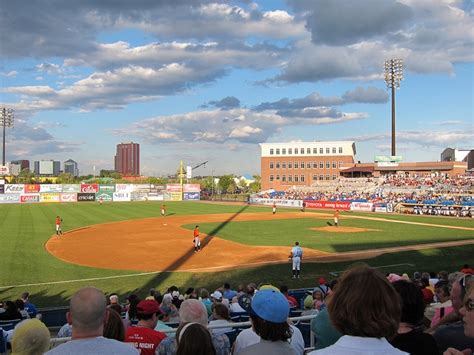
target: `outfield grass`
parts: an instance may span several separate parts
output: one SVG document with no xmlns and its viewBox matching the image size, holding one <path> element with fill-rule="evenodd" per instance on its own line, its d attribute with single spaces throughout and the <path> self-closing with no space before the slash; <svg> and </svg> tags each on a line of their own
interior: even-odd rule
<svg viewBox="0 0 474 355">
<path fill-rule="evenodd" d="M 0 261 L 0 300 L 14 299 L 27 290 L 31 292 L 33 301 L 41 306 L 63 305 L 74 291 L 85 285 L 94 285 L 108 292 L 116 292 L 121 295 L 140 290 L 143 295 L 151 286 L 163 290 L 173 284 L 183 287 L 191 286 L 205 286 L 212 290 L 227 280 L 235 285 L 242 282 L 260 282 L 267 281 L 275 284 L 288 283 L 290 287 L 313 286 L 313 280 L 320 275 L 329 276 L 329 272 L 346 268 L 349 263 L 304 264 L 303 278 L 296 283 L 288 279 L 290 265 L 278 265 L 255 268 L 246 268 L 214 273 L 159 273 L 140 275 L 135 271 L 120 271 L 91 268 L 64 263 L 46 252 L 44 244 L 54 232 L 54 220 L 56 215 L 63 217 L 63 230 L 69 230 L 94 224 L 159 216 L 161 202 L 134 202 L 130 203 L 106 203 L 101 206 L 96 203 L 52 204 L 12 204 L 0 205 L 0 238 L 2 254 Z M 419 226 L 410 226 L 410 233 L 397 231 L 398 224 L 384 222 L 385 233 L 368 234 L 328 235 L 306 229 L 320 222 L 322 227 L 326 221 L 309 218 L 287 221 L 232 222 L 220 227 L 219 236 L 254 245 L 291 245 L 296 238 L 305 246 L 331 251 L 372 248 L 379 246 L 399 245 L 403 243 L 435 241 L 472 238 L 472 232 L 461 231 Z M 450 271 L 457 270 L 463 262 L 473 263 L 474 246 L 456 248 L 436 249 L 386 255 L 370 260 L 369 264 L 375 266 L 396 264 L 408 262 L 416 266 L 404 265 L 392 268 L 391 271 L 437 270 L 444 269 Z M 252 207 L 241 205 L 221 205 L 196 202 L 166 202 L 168 214 L 175 215 L 229 213 L 245 212 L 250 213 L 268 212 L 270 208 Z M 473 221 L 445 218 L 371 214 L 378 217 L 406 219 L 435 224 L 473 226 Z M 121 277 L 103 280 L 64 282 L 64 281 L 111 277 Z M 216 227 L 212 224 L 201 224 L 201 231 L 206 231 Z M 365 220 L 351 220 L 351 226 L 361 226 Z M 16 285 L 47 283 L 49 285 L 26 286 Z M 120 240 L 111 240 L 111 243 L 120 243 Z M 373 225 L 369 228 L 381 229 Z"/>
</svg>

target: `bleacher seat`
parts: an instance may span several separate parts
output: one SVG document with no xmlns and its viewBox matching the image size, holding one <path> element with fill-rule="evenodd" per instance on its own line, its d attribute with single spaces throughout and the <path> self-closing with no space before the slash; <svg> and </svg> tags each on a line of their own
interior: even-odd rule
<svg viewBox="0 0 474 355">
<path fill-rule="evenodd" d="M 249 320 L 249 316 L 247 312 L 231 312 L 230 315 L 231 320 L 234 322 L 245 322 Z"/>
</svg>

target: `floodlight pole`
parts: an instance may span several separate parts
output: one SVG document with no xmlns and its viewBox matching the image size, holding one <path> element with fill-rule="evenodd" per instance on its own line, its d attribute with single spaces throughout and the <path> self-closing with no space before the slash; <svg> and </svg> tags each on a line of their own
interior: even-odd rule
<svg viewBox="0 0 474 355">
<path fill-rule="evenodd" d="M 391 89 L 392 99 L 392 115 L 391 126 L 392 130 L 391 139 L 391 155 L 394 156 L 396 155 L 396 136 L 395 123 L 396 119 L 395 108 L 395 89 L 400 87 L 400 82 L 403 78 L 403 61 L 400 59 L 391 59 L 384 62 L 385 71 L 385 80 L 387 87 Z"/>
<path fill-rule="evenodd" d="M 3 106 L 0 110 L 0 123 L 3 127 L 3 146 L 2 165 L 5 166 L 6 158 L 5 144 L 6 132 L 6 127 L 12 127 L 13 125 L 14 117 L 14 113 L 13 109 L 4 107 Z"/>
</svg>

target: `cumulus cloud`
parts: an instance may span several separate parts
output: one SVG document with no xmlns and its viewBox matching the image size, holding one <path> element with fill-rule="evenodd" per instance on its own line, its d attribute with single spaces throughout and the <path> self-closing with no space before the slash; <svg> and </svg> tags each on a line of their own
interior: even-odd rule
<svg viewBox="0 0 474 355">
<path fill-rule="evenodd" d="M 358 87 L 353 90 L 346 92 L 342 97 L 346 102 L 363 103 L 369 103 L 380 104 L 388 102 L 389 97 L 388 93 L 384 90 L 378 88 L 372 87 L 362 88 L 364 87 Z"/>
<path fill-rule="evenodd" d="M 209 107 L 211 106 L 216 107 L 222 109 L 231 109 L 240 107 L 240 100 L 237 98 L 233 96 L 229 96 L 217 101 L 210 101 L 206 104 L 202 106 L 205 107 Z"/>
</svg>

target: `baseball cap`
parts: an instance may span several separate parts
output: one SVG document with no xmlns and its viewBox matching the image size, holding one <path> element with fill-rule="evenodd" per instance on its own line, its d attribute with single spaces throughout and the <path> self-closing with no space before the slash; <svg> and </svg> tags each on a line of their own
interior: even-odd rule
<svg viewBox="0 0 474 355">
<path fill-rule="evenodd" d="M 274 290 L 278 292 L 280 292 L 280 291 L 277 287 L 270 284 L 264 284 L 266 285 L 262 285 L 259 289 L 261 292 L 261 290 L 270 289 Z"/>
<path fill-rule="evenodd" d="M 276 291 L 272 289 L 264 289 L 256 293 L 252 300 L 250 304 L 250 312 L 256 315 L 266 321 L 274 323 L 282 323 L 286 322 L 289 314 L 289 304 L 287 300 L 284 295 L 280 292 Z"/>
<path fill-rule="evenodd" d="M 138 303 L 137 308 L 137 312 L 140 313 L 147 314 L 151 314 L 160 312 L 160 310 L 159 306 L 157 302 L 153 300 L 143 300 Z"/>
<path fill-rule="evenodd" d="M 222 298 L 223 296 L 221 292 L 216 290 L 215 292 L 214 292 L 210 295 L 211 297 L 216 299 L 218 300 L 222 300 Z"/>
</svg>

